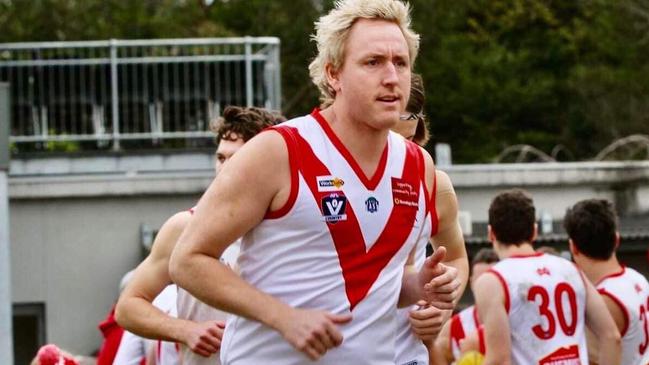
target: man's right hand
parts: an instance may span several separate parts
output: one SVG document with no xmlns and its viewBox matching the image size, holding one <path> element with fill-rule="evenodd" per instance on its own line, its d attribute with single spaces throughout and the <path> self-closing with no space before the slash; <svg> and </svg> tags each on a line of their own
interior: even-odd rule
<svg viewBox="0 0 649 365">
<path fill-rule="evenodd" d="M 297 309 L 293 308 L 283 317 L 278 330 L 287 341 L 296 349 L 305 354 L 312 360 L 317 360 L 325 354 L 327 350 L 338 346 L 343 342 L 343 337 L 337 326 L 352 321 L 352 314 L 335 315 L 322 310 L 311 310 Z"/>
<path fill-rule="evenodd" d="M 193 352 L 204 357 L 208 357 L 220 350 L 221 342 L 225 326 L 225 322 L 215 321 L 208 321 L 204 322 L 193 322 L 187 329 L 184 342 Z"/>
</svg>

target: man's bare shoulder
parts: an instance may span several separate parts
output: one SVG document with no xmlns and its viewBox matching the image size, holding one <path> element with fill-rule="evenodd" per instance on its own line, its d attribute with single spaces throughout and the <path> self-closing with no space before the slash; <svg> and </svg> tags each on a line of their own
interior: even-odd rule
<svg viewBox="0 0 649 365">
<path fill-rule="evenodd" d="M 502 285 L 496 275 L 489 271 L 479 277 L 476 281 L 474 288 L 474 295 L 477 302 L 481 300 L 486 300 L 490 301 L 493 299 L 499 299 L 503 297 L 503 290 Z"/>
<path fill-rule="evenodd" d="M 449 175 L 444 171 L 437 169 L 435 171 L 435 176 L 437 183 L 437 195 L 444 193 L 454 192 L 453 185 Z"/>
<path fill-rule="evenodd" d="M 150 255 L 152 257 L 164 257 L 168 259 L 175 245 L 178 238 L 188 224 L 193 214 L 188 210 L 176 213 L 172 216 L 163 224 L 155 238 Z"/>
<path fill-rule="evenodd" d="M 247 142 L 232 158 L 228 163 L 228 165 L 238 165 L 243 161 L 262 162 L 268 160 L 275 160 L 287 159 L 288 155 L 285 141 L 281 134 L 273 129 L 269 129 L 257 135 Z"/>
</svg>

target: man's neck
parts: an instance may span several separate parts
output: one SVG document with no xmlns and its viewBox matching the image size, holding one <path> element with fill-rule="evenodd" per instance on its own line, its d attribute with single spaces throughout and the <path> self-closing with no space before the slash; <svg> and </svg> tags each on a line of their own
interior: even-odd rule
<svg viewBox="0 0 649 365">
<path fill-rule="evenodd" d="M 619 262 L 615 254 L 614 254 L 607 260 L 598 260 L 586 257 L 582 253 L 578 260 L 577 258 L 578 265 L 590 281 L 595 285 L 605 277 L 619 272 L 623 269 Z"/>
<path fill-rule="evenodd" d="M 506 245 L 499 243 L 498 256 L 502 259 L 508 258 L 514 256 L 527 256 L 537 254 L 533 247 L 529 242 L 524 242 L 519 245 Z"/>
<path fill-rule="evenodd" d="M 321 114 L 329 125 L 338 138 L 348 150 L 361 167 L 367 176 L 373 175 L 377 167 L 385 147 L 389 130 L 376 130 L 361 122 L 355 121 L 344 117 L 345 113 L 338 108 L 331 106 L 322 111 Z"/>
</svg>

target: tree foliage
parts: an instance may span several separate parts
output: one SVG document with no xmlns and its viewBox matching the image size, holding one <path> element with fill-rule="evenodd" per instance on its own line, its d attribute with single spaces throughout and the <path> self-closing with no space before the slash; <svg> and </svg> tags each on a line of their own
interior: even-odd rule
<svg viewBox="0 0 649 365">
<path fill-rule="evenodd" d="M 424 76 L 427 92 L 426 112 L 431 122 L 433 141 L 451 143 L 456 162 L 488 162 L 508 145 L 530 144 L 548 154 L 560 144 L 579 160 L 589 158 L 615 139 L 634 133 L 649 133 L 649 14 L 649 0 L 586 0 L 564 1 L 535 0 L 412 0 L 414 28 L 422 35 L 422 46 L 415 70 Z M 237 36 L 278 36 L 281 40 L 282 83 L 284 113 L 291 116 L 307 113 L 317 104 L 318 90 L 310 83 L 307 67 L 316 50 L 310 39 L 314 21 L 332 6 L 333 0 L 216 0 L 212 2 L 201 0 L 0 0 L 0 42 L 85 40 L 117 38 L 125 39 Z"/>
</svg>

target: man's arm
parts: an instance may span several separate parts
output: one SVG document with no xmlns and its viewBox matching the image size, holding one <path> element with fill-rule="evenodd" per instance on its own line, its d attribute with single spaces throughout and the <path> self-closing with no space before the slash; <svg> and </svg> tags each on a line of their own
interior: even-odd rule
<svg viewBox="0 0 649 365">
<path fill-rule="evenodd" d="M 172 317 L 163 312 L 152 304 L 155 299 L 171 281 L 168 269 L 169 258 L 178 238 L 189 221 L 191 216 L 190 212 L 182 212 L 174 215 L 165 222 L 156 236 L 151 252 L 135 271 L 131 280 L 126 287 L 120 297 L 116 307 L 116 319 L 120 325 L 129 331 L 143 337 L 183 343 L 196 353 L 206 357 L 218 351 L 223 333 L 224 323 L 215 321 L 209 321 L 201 323 Z"/>
<path fill-rule="evenodd" d="M 485 339 L 486 355 L 483 365 L 507 365 L 511 364 L 511 335 L 508 315 L 505 308 L 505 302 L 504 291 L 501 284 L 495 274 L 487 272 L 477 279 L 474 295 L 476 302 L 476 309 L 485 329 Z"/>
<path fill-rule="evenodd" d="M 439 226 L 438 233 L 432 237 L 432 244 L 435 249 L 444 245 L 447 251 L 446 256 L 443 262 L 447 265 L 456 268 L 461 285 L 458 289 L 457 296 L 454 304 L 457 304 L 468 283 L 469 271 L 468 257 L 464 239 L 458 220 L 458 201 L 451 181 L 448 175 L 444 171 L 436 170 L 435 172 L 437 181 L 436 208 L 438 214 Z"/>
<path fill-rule="evenodd" d="M 588 280 L 584 278 L 584 282 L 586 289 L 586 325 L 593 333 L 597 339 L 598 364 L 620 364 L 621 360 L 621 338 L 619 330 L 602 297 Z M 589 344 L 590 353 L 592 351 L 591 344 Z"/>
<path fill-rule="evenodd" d="M 450 320 L 445 323 L 437 337 L 432 345 L 427 347 L 429 351 L 429 359 L 430 365 L 450 365 L 454 359 L 451 352 L 451 339 L 450 334 L 451 322 Z"/>
<path fill-rule="evenodd" d="M 625 316 L 623 312 L 624 309 L 607 294 L 600 293 L 608 310 L 616 324 L 619 331 L 621 335 L 625 327 L 626 323 Z M 587 328 L 587 341 L 589 357 L 589 362 L 592 364 L 598 364 L 599 348 L 597 336 L 596 336 Z"/>
<path fill-rule="evenodd" d="M 423 267 L 418 273 L 414 267 L 414 255 L 412 251 L 405 268 L 401 294 L 399 300 L 399 306 L 409 305 L 423 299 L 440 309 L 452 309 L 460 298 L 468 279 L 468 261 L 462 233 L 457 220 L 458 204 L 450 180 L 446 174 L 440 171 L 436 171 L 432 159 L 428 153 L 423 150 L 425 162 L 427 187 L 431 194 L 437 177 L 436 209 L 438 214 L 439 229 L 433 240 L 435 248 L 435 253 L 427 259 Z M 443 248 L 442 259 L 443 264 L 439 264 L 435 257 Z"/>
<path fill-rule="evenodd" d="M 316 360 L 328 349 L 342 343 L 342 337 L 335 324 L 350 321 L 351 315 L 339 316 L 322 311 L 295 309 L 271 296 L 264 293 L 250 285 L 218 260 L 221 255 L 230 244 L 260 223 L 268 210 L 276 210 L 283 206 L 288 199 L 291 186 L 290 169 L 287 148 L 281 134 L 272 131 L 259 134 L 243 146 L 227 163 L 200 200 L 191 221 L 181 236 L 170 260 L 170 272 L 172 280 L 205 303 L 222 310 L 260 322 L 276 330 L 297 349 Z"/>
</svg>

